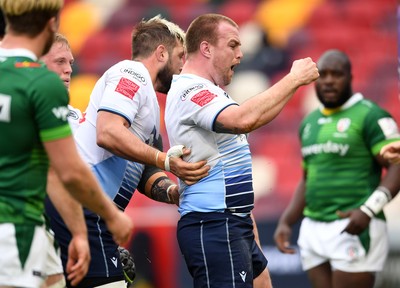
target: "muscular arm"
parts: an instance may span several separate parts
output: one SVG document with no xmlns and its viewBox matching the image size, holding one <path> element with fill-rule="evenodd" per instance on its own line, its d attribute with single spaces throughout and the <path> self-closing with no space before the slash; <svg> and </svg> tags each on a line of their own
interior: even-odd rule
<svg viewBox="0 0 400 288">
<path fill-rule="evenodd" d="M 156 201 L 166 203 L 179 205 L 179 197 L 178 188 L 176 184 L 170 179 L 167 176 L 164 172 L 156 168 L 146 167 L 146 169 L 151 171 L 147 178 L 142 176 L 142 178 L 138 186 L 138 191 L 144 194 L 148 197 Z"/>
<path fill-rule="evenodd" d="M 317 79 L 319 75 L 317 71 L 316 64 L 309 58 L 305 58 L 294 62 L 290 73 L 270 88 L 259 94 L 245 101 L 239 106 L 231 105 L 222 111 L 217 118 L 214 129 L 217 133 L 226 133 L 241 134 L 250 132 L 270 122 L 277 116 L 296 91 L 300 86 L 308 84 Z"/>
<path fill-rule="evenodd" d="M 87 234 L 87 229 L 83 213 L 82 207 L 65 189 L 55 173 L 51 168 L 48 173 L 47 192 L 51 201 L 61 216 L 69 230 L 72 236 L 69 246 L 68 260 L 66 266 L 67 276 L 73 286 L 81 281 L 86 274 L 88 270 L 91 258 Z"/>
<path fill-rule="evenodd" d="M 369 208 L 365 211 L 361 209 L 366 207 L 362 207 L 348 211 L 338 211 L 338 215 L 342 218 L 349 218 L 350 221 L 343 231 L 353 235 L 357 235 L 363 232 L 368 226 L 372 217 L 370 216 L 374 217 L 371 210 L 369 213 Z M 392 164 L 391 166 L 388 161 L 380 155 L 376 155 L 376 160 L 380 163 L 382 167 L 388 167 L 385 175 L 382 179 L 376 190 L 384 190 L 390 193 L 391 198 L 395 197 L 400 189 L 400 165 Z M 362 206 L 366 205 L 367 201 Z M 386 202 L 382 202 L 381 201 L 382 205 Z M 374 196 L 372 195 L 370 198 Z M 376 192 L 372 193 L 375 194 Z"/>
<path fill-rule="evenodd" d="M 129 217 L 119 210 L 102 190 L 90 169 L 82 160 L 77 152 L 74 141 L 72 137 L 69 137 L 58 140 L 43 143 L 50 160 L 50 165 L 53 169 L 66 189 L 72 196 L 86 207 L 99 215 L 105 220 L 108 227 L 112 233 L 117 243 L 125 243 L 130 236 L 133 225 Z"/>
<path fill-rule="evenodd" d="M 160 151 L 150 146 L 143 142 L 128 130 L 129 124 L 126 119 L 116 114 L 104 111 L 99 111 L 97 119 L 97 144 L 101 147 L 111 152 L 116 155 L 128 160 L 138 162 L 143 164 L 152 165 L 165 171 L 165 163 L 166 153 Z M 171 172 L 189 185 L 193 184 L 202 178 L 208 175 L 209 166 L 205 166 L 206 161 L 201 161 L 194 163 L 189 163 L 184 161 L 178 157 L 172 157 L 170 161 Z M 190 150 L 186 150 L 184 155 L 190 154 Z"/>
</svg>

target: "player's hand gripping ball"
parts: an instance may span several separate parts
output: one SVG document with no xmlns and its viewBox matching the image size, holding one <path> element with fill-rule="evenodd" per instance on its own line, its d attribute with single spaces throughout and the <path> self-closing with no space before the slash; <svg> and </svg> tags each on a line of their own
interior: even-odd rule
<svg viewBox="0 0 400 288">
<path fill-rule="evenodd" d="M 118 247 L 118 250 L 120 255 L 120 259 L 122 264 L 123 270 L 125 277 L 125 281 L 127 284 L 127 288 L 132 283 L 136 275 L 136 270 L 133 257 L 132 256 L 128 250 L 122 247 Z"/>
</svg>

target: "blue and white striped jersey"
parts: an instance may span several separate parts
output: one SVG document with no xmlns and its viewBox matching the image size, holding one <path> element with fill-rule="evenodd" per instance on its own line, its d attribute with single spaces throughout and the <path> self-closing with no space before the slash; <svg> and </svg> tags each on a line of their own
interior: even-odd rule
<svg viewBox="0 0 400 288">
<path fill-rule="evenodd" d="M 217 116 L 222 110 L 231 105 L 238 105 L 224 90 L 205 79 L 191 74 L 174 75 L 171 88 L 167 96 L 165 116 L 166 127 L 171 146 L 181 144 L 191 149 L 191 154 L 183 160 L 194 162 L 206 159 L 211 167 L 209 175 L 194 185 L 188 186 L 180 180 L 180 194 L 181 192 L 179 211 L 182 216 L 190 212 L 222 212 L 227 209 L 233 213 L 241 214 L 250 212 L 254 206 L 254 195 L 252 183 L 252 163 L 247 136 L 221 133 L 216 133 L 213 129 Z"/>
<path fill-rule="evenodd" d="M 124 60 L 111 67 L 97 82 L 92 92 L 84 120 L 74 134 L 78 149 L 82 157 L 91 167 L 102 187 L 107 194 L 122 210 L 126 208 L 138 184 L 144 169 L 144 165 L 123 159 L 98 146 L 96 142 L 96 123 L 98 111 L 107 111 L 124 117 L 131 125 L 129 129 L 134 135 L 147 144 L 153 146 L 154 140 L 159 137 L 160 109 L 150 76 L 148 71 L 142 63 L 128 60 Z"/>
</svg>

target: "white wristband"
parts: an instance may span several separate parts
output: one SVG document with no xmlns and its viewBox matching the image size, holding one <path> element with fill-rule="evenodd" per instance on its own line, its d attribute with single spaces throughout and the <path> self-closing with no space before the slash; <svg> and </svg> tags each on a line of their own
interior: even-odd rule
<svg viewBox="0 0 400 288">
<path fill-rule="evenodd" d="M 165 171 L 170 171 L 170 165 L 169 161 L 171 157 L 181 157 L 183 154 L 183 148 L 186 146 L 182 145 L 174 145 L 176 146 L 172 146 L 167 152 L 164 164 L 165 166 Z"/>
<path fill-rule="evenodd" d="M 375 215 L 376 215 L 381 212 L 383 208 L 391 199 L 391 195 L 390 191 L 386 188 L 382 186 L 379 186 L 370 196 L 367 200 L 360 208 L 362 211 L 372 218 L 374 214 Z M 373 214 L 372 216 L 369 214 Z"/>
<path fill-rule="evenodd" d="M 172 202 L 169 194 L 170 189 L 177 186 L 176 184 L 173 184 L 169 186 L 166 191 L 167 197 L 169 202 L 171 203 Z"/>
</svg>

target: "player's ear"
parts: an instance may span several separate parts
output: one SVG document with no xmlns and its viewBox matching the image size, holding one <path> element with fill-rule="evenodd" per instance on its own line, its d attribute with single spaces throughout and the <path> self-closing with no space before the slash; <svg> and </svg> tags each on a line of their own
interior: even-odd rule
<svg viewBox="0 0 400 288">
<path fill-rule="evenodd" d="M 169 56 L 168 51 L 164 45 L 159 45 L 156 49 L 155 53 L 156 53 L 157 60 L 160 62 L 167 62 Z"/>
<path fill-rule="evenodd" d="M 49 19 L 48 23 L 50 30 L 54 33 L 56 33 L 57 32 L 59 28 L 60 20 L 59 14 L 57 14 L 57 15 Z"/>
<path fill-rule="evenodd" d="M 210 43 L 206 41 L 202 41 L 200 45 L 200 51 L 205 57 L 210 58 L 211 54 L 211 47 Z"/>
</svg>

